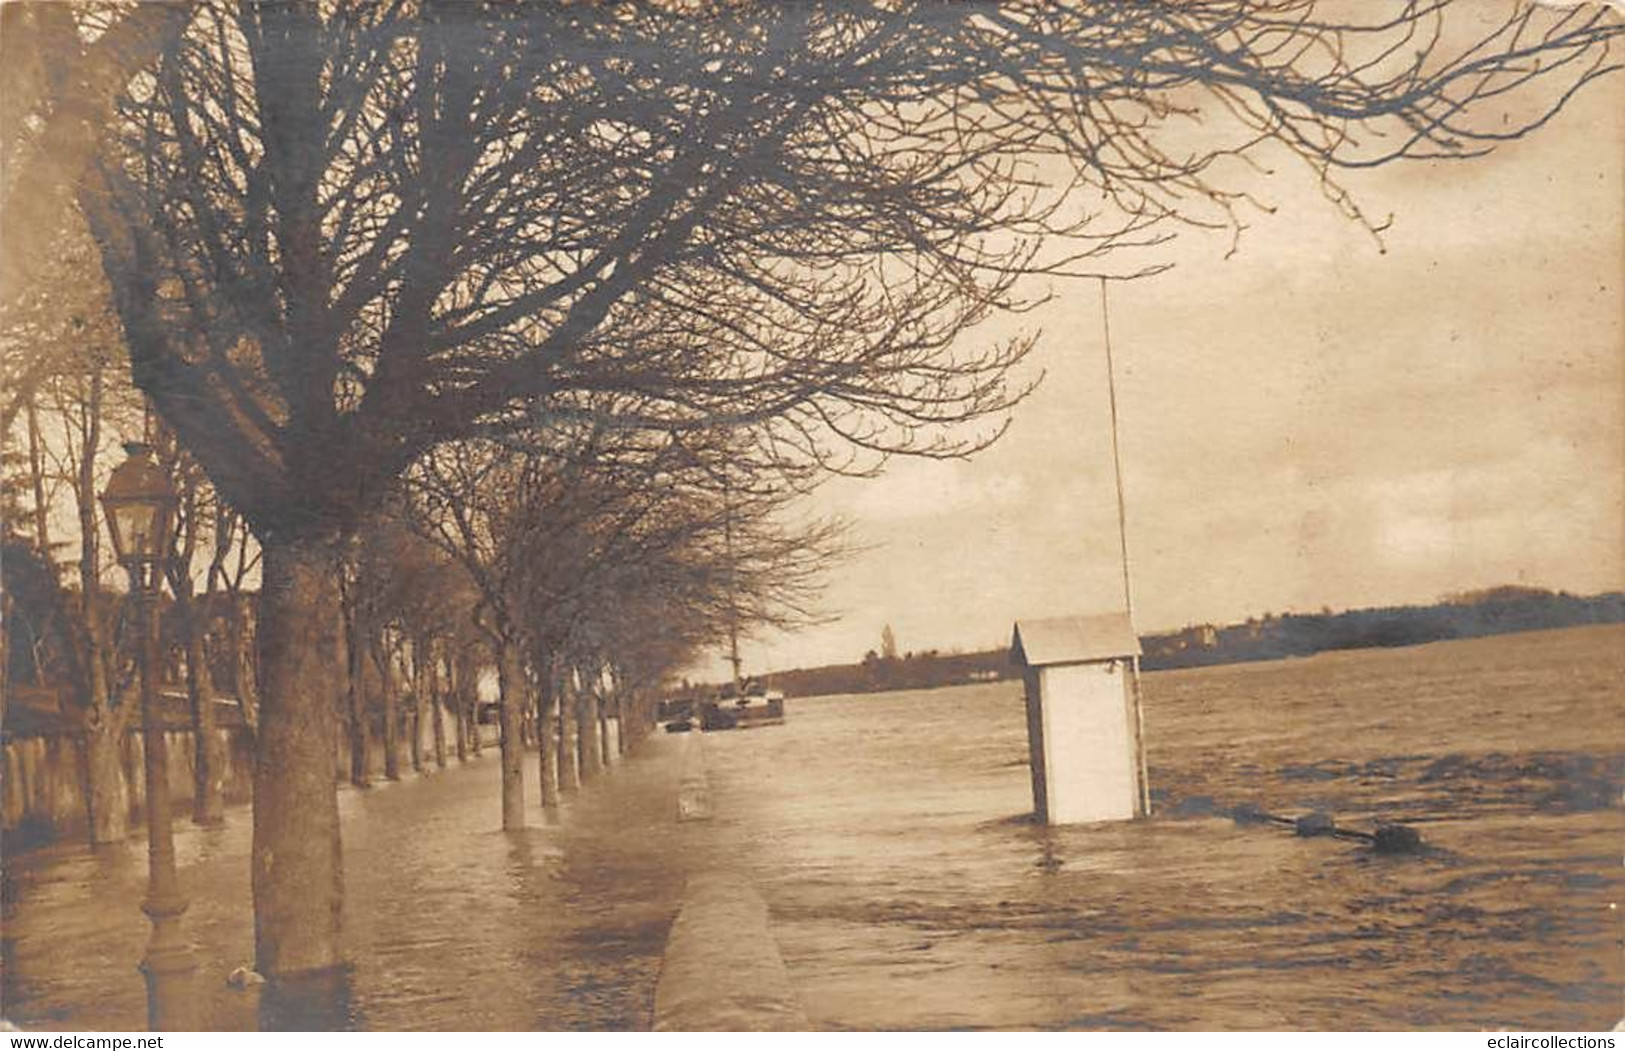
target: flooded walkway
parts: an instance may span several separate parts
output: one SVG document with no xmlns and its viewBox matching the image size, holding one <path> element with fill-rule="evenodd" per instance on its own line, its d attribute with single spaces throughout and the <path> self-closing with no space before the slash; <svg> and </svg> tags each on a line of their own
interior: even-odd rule
<svg viewBox="0 0 1625 1051">
<path fill-rule="evenodd" d="M 251 830 L 247 809 L 236 809 L 225 827 L 207 830 L 175 823 L 183 889 L 192 902 L 184 926 L 198 953 L 204 1025 L 225 1030 L 314 1027 L 389 1030 L 647 1029 L 667 931 L 679 907 L 688 858 L 674 814 L 682 741 L 657 736 L 571 797 L 544 825 L 531 755 L 526 768 L 529 829 L 514 835 L 500 831 L 499 769 L 494 750 L 462 767 L 364 791 L 342 790 L 348 946 L 354 965 L 347 988 L 318 1006 L 261 1004 L 260 992 L 228 989 L 225 975 L 253 959 L 248 856 Z M 18 897 L 4 916 L 4 1016 L 25 1028 L 135 1030 L 145 1028 L 145 987 L 137 968 L 149 927 L 138 907 L 145 885 L 144 839 L 139 835 L 119 846 L 96 851 L 66 844 L 10 860 Z"/>
</svg>

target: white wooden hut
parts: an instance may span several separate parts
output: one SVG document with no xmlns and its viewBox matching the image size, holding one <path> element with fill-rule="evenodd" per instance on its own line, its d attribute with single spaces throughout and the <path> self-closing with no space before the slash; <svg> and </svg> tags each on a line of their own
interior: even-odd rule
<svg viewBox="0 0 1625 1051">
<path fill-rule="evenodd" d="M 1127 613 L 1112 614 L 1017 621 L 1013 632 L 1012 658 L 1024 671 L 1034 807 L 1039 819 L 1053 825 L 1128 819 L 1143 814 L 1146 795 L 1141 749 L 1136 666 L 1142 649 Z"/>
</svg>

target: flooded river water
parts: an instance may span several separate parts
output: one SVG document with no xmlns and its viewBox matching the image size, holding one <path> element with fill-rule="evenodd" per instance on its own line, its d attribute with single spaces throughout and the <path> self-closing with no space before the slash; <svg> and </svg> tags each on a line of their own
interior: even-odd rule
<svg viewBox="0 0 1625 1051">
<path fill-rule="evenodd" d="M 1625 772 L 1625 628 L 1603 627 L 1154 674 L 1143 681 L 1156 821 L 1066 829 L 1038 828 L 1020 819 L 1031 807 L 1019 684 L 799 701 L 784 728 L 706 738 L 715 804 L 770 904 L 785 960 L 814 1026 L 838 1028 L 1052 1027 L 1221 1029 L 1610 1028 L 1624 1013 L 1625 814 L 1619 803 Z M 1243 801 L 1290 814 L 1323 808 L 1355 828 L 1382 818 L 1412 822 L 1435 849 L 1420 857 L 1377 858 L 1359 845 L 1237 825 L 1219 813 Z"/>
<path fill-rule="evenodd" d="M 345 993 L 320 1016 L 263 1014 L 254 996 L 224 989 L 223 975 L 252 957 L 245 813 L 209 832 L 177 823 L 189 934 L 199 946 L 209 1022 L 220 1029 L 302 1023 L 389 1029 L 646 1028 L 663 949 L 687 873 L 724 864 L 749 874 L 765 898 L 791 980 L 814 1026 L 829 1028 L 1609 1028 L 1625 1011 L 1624 895 L 1625 628 L 1605 627 L 1146 675 L 1146 724 L 1156 821 L 1056 830 L 1032 825 L 1019 685 L 1009 683 L 910 693 L 792 700 L 786 725 L 703 737 L 714 815 L 702 836 L 674 820 L 681 738 L 658 737 L 543 825 L 531 783 L 533 829 L 516 837 L 500 833 L 495 756 L 461 769 L 364 793 L 343 792 L 349 945 L 356 965 Z M 134 1029 L 143 1025 L 140 838 L 94 853 L 69 844 L 9 860 L 18 895 L 5 916 L 4 1013 L 24 1027 Z M 1355 844 L 1236 825 L 1222 811 L 1244 801 L 1289 814 L 1324 808 L 1356 828 L 1384 819 L 1411 821 L 1434 849 L 1420 857 L 1378 858 Z M 744 980 L 718 967 L 718 983 Z"/>
</svg>

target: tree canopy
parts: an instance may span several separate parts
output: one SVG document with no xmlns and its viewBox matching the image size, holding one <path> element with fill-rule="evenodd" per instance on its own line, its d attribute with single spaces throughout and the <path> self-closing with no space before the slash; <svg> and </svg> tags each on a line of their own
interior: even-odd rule
<svg viewBox="0 0 1625 1051">
<path fill-rule="evenodd" d="M 1021 308 L 1020 275 L 1087 271 L 1115 249 L 1154 243 L 1184 223 L 1235 223 L 1245 191 L 1230 162 L 1272 142 L 1319 170 L 1331 197 L 1359 217 L 1333 172 L 1410 157 L 1467 157 L 1539 124 L 1570 92 L 1606 70 L 1619 19 L 1597 11 L 1512 7 L 1496 32 L 1457 44 L 1446 35 L 1451 5 L 1412 0 L 1346 19 L 1310 0 L 1124 4 L 853 2 L 765 4 L 207 3 L 127 98 L 87 202 L 131 343 L 137 380 L 257 528 L 341 529 L 435 443 L 598 415 L 630 428 L 751 427 L 761 453 L 790 468 L 861 466 L 861 451 L 962 454 L 992 438 L 1024 388 L 1012 375 L 1031 338 L 967 349 L 958 337 L 997 310 Z M 1482 113 L 1517 97 L 1527 106 L 1507 124 Z M 1166 133 L 1191 123 L 1210 132 L 1199 146 Z M 1058 185 L 1045 174 L 1059 161 L 1071 176 Z"/>
</svg>

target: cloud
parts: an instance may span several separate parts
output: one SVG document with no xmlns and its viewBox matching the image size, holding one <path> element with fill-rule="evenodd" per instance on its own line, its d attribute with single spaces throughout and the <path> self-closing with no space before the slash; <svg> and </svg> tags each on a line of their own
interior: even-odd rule
<svg viewBox="0 0 1625 1051">
<path fill-rule="evenodd" d="M 967 462 L 900 458 L 891 463 L 880 478 L 866 482 L 853 498 L 851 512 L 862 520 L 885 521 L 931 516 L 960 514 L 971 510 L 992 513 L 1015 506 L 1023 496 L 1025 484 L 1021 476 L 1013 474 L 993 474 L 975 469 Z"/>
<path fill-rule="evenodd" d="M 1413 164 L 1346 176 L 1371 215 L 1397 215 L 1384 251 L 1287 173 L 1259 188 L 1280 210 L 1254 219 L 1239 256 L 1225 261 L 1228 240 L 1187 237 L 1165 251 L 1180 269 L 1146 281 L 1112 286 L 1110 304 L 1136 613 L 1147 630 L 1276 610 L 1391 604 L 1517 580 L 1587 593 L 1625 584 L 1625 324 L 1619 289 L 1625 173 L 1616 142 L 1625 125 L 1625 80 L 1614 76 L 1578 96 L 1541 132 L 1471 164 Z M 976 339 L 1042 331 L 1031 365 L 1047 375 L 1002 441 L 970 463 L 897 459 L 880 479 L 829 484 L 823 508 L 850 518 L 869 549 L 831 580 L 831 605 L 851 615 L 844 623 L 761 648 L 783 667 L 804 659 L 855 659 L 889 622 L 909 647 L 992 644 L 1015 616 L 1091 611 L 1120 599 L 1119 554 L 1097 286 L 1057 283 L 1055 299 L 1030 315 L 992 320 Z"/>
</svg>

